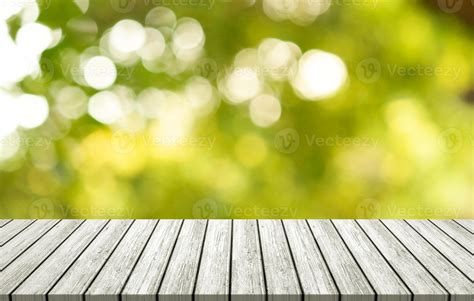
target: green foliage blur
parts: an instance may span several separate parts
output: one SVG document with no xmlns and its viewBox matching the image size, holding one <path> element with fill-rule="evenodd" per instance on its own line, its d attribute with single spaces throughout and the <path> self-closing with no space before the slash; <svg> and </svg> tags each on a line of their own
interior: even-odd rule
<svg viewBox="0 0 474 301">
<path fill-rule="evenodd" d="M 288 83 L 277 86 L 283 110 L 279 121 L 267 128 L 260 128 L 251 122 L 247 105 L 232 105 L 222 100 L 214 113 L 199 120 L 183 143 L 169 146 L 151 143 L 147 140 L 150 124 L 141 132 L 120 137 L 127 151 L 117 149 L 116 130 L 95 120 L 87 114 L 76 120 L 65 122 L 51 111 L 48 121 L 37 129 L 21 132 L 27 142 L 14 158 L 0 163 L 0 218 L 474 218 L 473 88 L 474 66 L 474 28 L 454 15 L 412 0 L 374 1 L 333 1 L 331 8 L 309 25 L 301 26 L 289 21 L 276 22 L 265 15 L 260 0 L 250 6 L 244 1 L 208 1 L 201 5 L 186 5 L 181 2 L 164 2 L 179 18 L 190 17 L 200 21 L 206 35 L 205 56 L 213 68 L 226 68 L 241 49 L 257 47 L 265 38 L 275 38 L 296 43 L 304 52 L 315 48 L 338 55 L 347 66 L 348 80 L 335 96 L 319 101 L 306 101 L 297 96 Z M 42 57 L 54 63 L 56 71 L 51 79 L 27 78 L 20 83 L 22 91 L 46 96 L 51 108 L 54 107 L 54 86 L 60 82 L 76 85 L 59 67 L 67 67 L 67 54 L 81 52 L 98 44 L 102 34 L 121 19 L 133 19 L 143 24 L 146 14 L 155 6 L 153 1 L 136 0 L 134 9 L 126 13 L 117 12 L 109 0 L 91 1 L 85 15 L 73 1 L 53 1 L 41 11 L 38 21 L 52 28 L 61 28 L 65 38 L 56 46 L 44 52 Z M 118 76 L 115 84 L 129 87 L 137 94 L 145 88 L 181 89 L 195 68 L 177 76 L 151 73 L 138 62 L 132 65 L 132 77 Z M 74 33 L 67 25 L 72 18 L 86 18 L 96 21 L 98 34 Z M 90 96 L 97 92 L 90 87 L 80 87 Z M 19 26 L 15 20 L 9 20 L 12 31 Z M 367 78 L 373 70 L 378 78 Z"/>
</svg>

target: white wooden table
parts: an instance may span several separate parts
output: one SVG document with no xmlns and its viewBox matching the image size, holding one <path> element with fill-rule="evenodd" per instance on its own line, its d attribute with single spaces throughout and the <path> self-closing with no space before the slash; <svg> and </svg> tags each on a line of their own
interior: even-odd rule
<svg viewBox="0 0 474 301">
<path fill-rule="evenodd" d="M 0 220 L 0 300 L 171 300 L 271 300 L 469 300 L 473 300 L 474 257 L 474 220 L 231 220 Z"/>
</svg>

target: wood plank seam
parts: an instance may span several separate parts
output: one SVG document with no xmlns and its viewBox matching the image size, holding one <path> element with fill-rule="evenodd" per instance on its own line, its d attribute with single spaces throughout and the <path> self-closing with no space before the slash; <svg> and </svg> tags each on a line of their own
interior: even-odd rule
<svg viewBox="0 0 474 301">
<path fill-rule="evenodd" d="M 451 235 L 448 233 L 442 228 L 431 220 L 428 220 L 428 221 L 453 240 L 453 241 L 464 249 L 472 255 L 474 254 L 469 250 L 468 251 L 467 247 L 462 244 L 456 239 Z M 463 229 L 466 229 L 460 225 L 453 220 L 454 223 Z M 469 232 L 468 230 L 467 232 Z"/>
<path fill-rule="evenodd" d="M 228 294 L 229 298 L 228 298 L 230 301 L 230 297 L 232 294 L 232 266 L 233 252 L 234 228 L 234 221 L 232 218 L 231 222 L 230 241 L 230 247 L 229 266 L 229 281 Z"/>
<path fill-rule="evenodd" d="M 167 261 L 166 266 L 164 270 L 163 276 L 161 280 L 157 290 L 155 293 L 156 296 L 158 301 L 158 295 L 163 283 L 163 281 L 164 279 L 172 258 L 178 241 L 180 235 L 184 224 L 184 220 L 182 220 L 181 223 L 180 227 L 172 248 L 171 253 Z"/>
<path fill-rule="evenodd" d="M 342 241 L 344 245 L 347 249 L 349 253 L 353 259 L 359 269 L 364 276 L 368 284 L 369 284 L 375 295 L 374 301 L 378 299 L 379 294 L 375 289 L 373 285 L 370 281 L 366 274 L 366 272 L 364 271 L 355 257 L 352 251 L 349 247 L 346 242 L 343 238 L 339 232 L 339 231 L 332 220 L 328 220 L 332 223 L 331 224 Z"/>
<path fill-rule="evenodd" d="M 63 243 L 86 221 L 84 219 L 80 224 L 75 227 L 58 245 L 46 256 L 37 265 L 23 280 L 19 281 L 17 285 L 10 291 L 9 296 L 9 300 L 11 301 L 12 299 L 12 293 L 22 285 L 25 281 L 29 277 L 49 258 Z"/>
<path fill-rule="evenodd" d="M 147 239 L 147 240 L 142 249 L 139 255 L 135 261 L 132 268 L 127 276 L 126 280 L 125 281 L 120 290 L 119 296 L 121 296 L 128 282 L 143 254 L 153 234 L 157 227 L 160 222 L 160 220 L 158 220 L 155 224 Z"/>
<path fill-rule="evenodd" d="M 282 226 L 286 241 L 286 243 L 288 247 L 290 255 L 292 261 L 293 267 L 296 273 L 296 275 L 301 293 L 302 293 L 301 298 L 301 300 L 304 300 L 305 292 L 303 289 L 302 283 L 300 277 L 295 261 L 292 249 L 288 239 L 287 230 L 286 232 L 285 226 L 282 220 L 280 220 L 280 222 Z"/>
<path fill-rule="evenodd" d="M 19 234 L 29 227 L 29 226 L 35 222 L 37 221 L 35 220 L 32 221 L 23 227 L 21 229 L 6 240 L 4 242 L 0 243 L 0 247 L 2 247 L 7 244 L 7 243 L 13 239 Z"/>
<path fill-rule="evenodd" d="M 194 279 L 194 285 L 192 291 L 193 299 L 196 294 L 196 290 L 198 278 L 198 276 L 202 260 L 203 253 L 204 249 L 204 245 L 207 237 L 207 233 L 209 224 L 209 220 L 206 220 L 206 223 L 204 232 L 204 236 L 201 243 L 200 249 L 200 253 L 196 271 Z"/>
<path fill-rule="evenodd" d="M 407 224 L 417 233 L 434 249 L 446 259 L 450 264 L 467 278 L 471 280 L 471 277 L 469 276 L 463 271 L 450 259 L 434 245 L 423 235 L 414 227 L 407 221 L 405 220 L 403 221 Z"/>
<path fill-rule="evenodd" d="M 259 221 L 257 218 L 256 223 L 257 234 L 258 240 L 258 244 L 260 252 L 261 259 L 261 263 L 263 274 L 264 283 L 265 291 L 265 300 L 268 300 L 268 291 L 267 278 L 265 269 L 263 252 L 262 247 L 261 237 L 261 233 L 260 228 Z"/>
<path fill-rule="evenodd" d="M 424 265 L 402 241 L 397 237 L 389 227 L 382 222 L 382 220 L 379 220 L 379 221 L 392 235 L 405 249 L 425 270 L 432 278 L 436 280 L 437 284 L 439 284 L 446 292 L 449 296 L 449 297 L 448 301 L 450 301 L 451 295 L 451 293 L 449 291 L 429 269 Z"/>
<path fill-rule="evenodd" d="M 328 270 L 332 280 L 337 290 L 338 296 L 338 300 L 341 301 L 341 291 L 333 273 L 333 272 L 330 268 L 324 255 L 318 242 L 311 226 L 310 225 L 308 220 L 306 219 L 305 221 L 308 228 L 314 241 L 323 260 L 325 266 L 327 270 Z"/>
<path fill-rule="evenodd" d="M 394 273 L 396 275 L 409 291 L 411 295 L 411 300 L 413 300 L 414 296 L 415 295 L 410 287 L 397 271 L 394 267 L 379 248 L 365 230 L 360 224 L 358 220 L 355 220 L 356 223 L 361 230 L 372 244 Z"/>
<path fill-rule="evenodd" d="M 457 220 L 453 220 L 454 222 L 463 228 L 467 231 L 472 234 L 474 234 L 473 232 L 464 225 Z"/>
<path fill-rule="evenodd" d="M 46 297 L 56 285 L 62 278 L 64 275 L 74 264 L 88 248 L 94 241 L 99 235 L 106 227 L 110 222 L 110 220 L 107 220 L 107 221 L 88 243 L 87 244 L 84 248 L 76 257 L 70 264 L 63 272 L 61 276 L 52 284 L 48 290 L 47 289 L 46 295 Z"/>
<path fill-rule="evenodd" d="M 118 241 L 115 245 L 113 249 L 104 261 L 101 266 L 97 271 L 97 272 L 93 278 L 91 280 L 89 284 L 85 287 L 84 292 L 81 297 L 82 301 L 85 301 L 85 294 L 89 289 L 97 278 L 104 267 L 107 263 L 110 258 L 118 247 L 128 232 L 131 228 L 135 221 L 136 220 L 133 220 L 124 232 Z"/>
<path fill-rule="evenodd" d="M 25 249 L 21 251 L 15 256 L 6 264 L 1 268 L 0 267 L 0 271 L 3 271 L 19 257 L 25 252 L 29 249 L 34 246 L 36 242 L 37 242 L 44 236 L 60 222 L 60 220 L 59 220 L 54 224 L 50 227 L 50 228 L 40 235 L 29 244 Z"/>
</svg>

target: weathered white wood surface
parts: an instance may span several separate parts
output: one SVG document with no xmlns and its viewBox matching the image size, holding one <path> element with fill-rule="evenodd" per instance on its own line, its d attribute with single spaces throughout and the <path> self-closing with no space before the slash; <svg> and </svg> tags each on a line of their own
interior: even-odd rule
<svg viewBox="0 0 474 301">
<path fill-rule="evenodd" d="M 451 295 L 450 300 L 457 301 L 457 300 L 468 301 L 472 301 L 472 290 L 473 286 L 471 281 L 465 276 L 440 253 L 435 249 L 420 235 L 404 221 L 400 220 L 384 220 L 383 222 L 389 229 L 400 241 L 436 279 Z"/>
<path fill-rule="evenodd" d="M 10 240 L 34 222 L 34 220 L 13 220 L 4 226 L 0 228 L 0 247 L 3 246 Z"/>
<path fill-rule="evenodd" d="M 433 223 L 444 232 L 452 238 L 461 246 L 467 250 L 472 254 L 474 253 L 474 237 L 473 233 L 471 233 L 465 228 L 456 222 L 451 220 L 432 220 L 431 222 Z"/>
<path fill-rule="evenodd" d="M 190 300 L 205 301 L 324 300 L 372 300 L 457 301 L 472 300 L 474 265 L 472 250 L 471 220 L 454 221 L 428 220 L 219 220 L 37 220 L 0 220 L 0 241 L 4 243 L 0 248 L 0 301 L 27 301 L 31 300 L 54 301 L 114 300 L 135 301 L 167 301 Z"/>
<path fill-rule="evenodd" d="M 465 220 L 455 220 L 455 222 L 462 226 L 466 229 L 472 234 L 474 233 L 474 220 L 469 220 L 463 219 Z"/>
<path fill-rule="evenodd" d="M 11 221 L 10 219 L 1 219 L 0 222 L 0 228 L 3 227 L 5 226 L 3 225 L 5 225 Z"/>
</svg>

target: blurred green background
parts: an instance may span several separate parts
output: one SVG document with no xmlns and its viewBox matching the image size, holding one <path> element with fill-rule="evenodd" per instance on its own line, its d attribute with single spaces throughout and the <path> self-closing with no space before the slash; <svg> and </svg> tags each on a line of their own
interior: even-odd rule
<svg viewBox="0 0 474 301">
<path fill-rule="evenodd" d="M 472 11 L 472 3 L 464 0 L 464 7 L 450 9 L 433 1 L 389 0 L 333 1 L 327 10 L 316 0 L 306 3 L 319 5 L 312 15 L 302 1 L 224 1 L 220 0 L 178 1 L 55 1 L 41 0 L 39 18 L 29 16 L 25 8 L 0 19 L 0 32 L 19 43 L 18 32 L 30 22 L 36 22 L 56 30 L 55 41 L 38 56 L 40 70 L 7 82 L 14 69 L 4 73 L 0 97 L 18 97 L 25 93 L 42 96 L 47 100 L 47 119 L 38 126 L 17 126 L 0 137 L 0 218 L 392 218 L 474 218 L 474 113 L 474 25 L 462 16 Z M 344 63 L 347 76 L 336 92 L 312 102 L 291 80 L 268 79 L 265 69 L 253 65 L 255 51 L 269 38 L 292 42 L 301 52 L 296 51 L 293 63 L 301 68 L 301 55 L 314 49 L 333 54 Z M 144 63 L 144 55 L 130 54 L 123 60 L 104 50 L 104 37 L 117 23 L 125 19 L 134 20 L 147 27 L 160 31 L 168 48 L 158 59 L 152 51 L 160 51 L 160 44 L 151 45 L 152 62 Z M 244 49 L 249 49 L 248 66 L 256 68 L 261 90 L 278 98 L 279 107 L 256 101 L 253 112 L 248 100 L 234 100 L 225 93 L 252 94 L 253 82 L 236 80 L 237 90 L 229 92 L 229 77 L 237 62 L 233 59 Z M 112 58 L 117 71 L 113 84 L 103 88 L 93 87 L 92 80 L 84 80 L 84 63 L 90 56 L 99 55 Z M 206 114 L 199 114 L 174 106 L 173 101 L 183 103 L 201 95 L 188 86 L 195 78 L 206 89 L 212 87 Z M 109 115 L 117 108 L 105 101 L 95 109 L 90 99 L 101 90 L 112 91 L 123 98 L 120 118 Z M 165 110 L 150 116 L 158 102 L 159 91 L 165 91 Z M 200 44 L 197 52 L 185 52 L 181 63 L 177 47 Z M 195 40 L 200 37 L 199 26 L 181 27 L 191 17 L 202 26 L 205 42 Z M 120 44 L 132 47 L 137 34 L 132 31 Z M 8 63 L 10 54 L 0 41 L 0 56 Z M 155 16 L 148 14 L 157 7 L 170 8 Z M 147 99 L 142 92 L 151 88 L 157 93 Z"/>
</svg>

